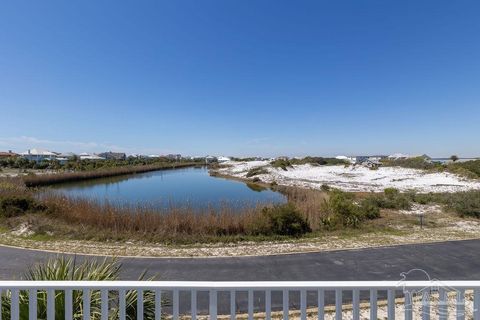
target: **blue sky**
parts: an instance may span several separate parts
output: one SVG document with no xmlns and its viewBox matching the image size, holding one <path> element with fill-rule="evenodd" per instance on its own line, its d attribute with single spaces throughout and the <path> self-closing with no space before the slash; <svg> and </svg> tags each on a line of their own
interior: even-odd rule
<svg viewBox="0 0 480 320">
<path fill-rule="evenodd" d="M 390 153 L 427 153 L 433 156 L 479 156 L 480 116 L 480 1 L 356 1 L 204 0 L 156 1 L 19 1 L 0 2 L 0 148 L 21 151 L 29 147 L 41 147 L 61 151 L 93 151 L 114 150 L 130 152 L 235 155 L 318 155 Z"/>
</svg>

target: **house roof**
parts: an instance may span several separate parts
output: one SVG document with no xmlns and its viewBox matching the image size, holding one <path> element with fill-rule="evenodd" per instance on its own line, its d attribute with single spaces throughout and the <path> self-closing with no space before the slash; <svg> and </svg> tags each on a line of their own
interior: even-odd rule
<svg viewBox="0 0 480 320">
<path fill-rule="evenodd" d="M 30 149 L 26 151 L 21 153 L 21 155 L 30 155 L 47 156 L 56 156 L 56 153 L 52 152 L 47 150 L 34 148 L 35 149 Z"/>
<path fill-rule="evenodd" d="M 0 150 L 0 156 L 15 156 L 19 155 L 17 153 L 9 152 L 1 152 Z"/>
</svg>

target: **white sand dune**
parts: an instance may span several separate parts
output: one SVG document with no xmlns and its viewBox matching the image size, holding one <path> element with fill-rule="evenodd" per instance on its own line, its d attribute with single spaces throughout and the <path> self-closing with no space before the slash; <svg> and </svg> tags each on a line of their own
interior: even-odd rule
<svg viewBox="0 0 480 320">
<path fill-rule="evenodd" d="M 234 162 L 230 161 L 227 168 L 219 169 L 219 173 L 241 178 L 246 178 L 247 171 L 255 167 L 264 167 L 268 170 L 268 174 L 257 175 L 263 182 L 276 182 L 281 185 L 296 186 L 315 188 L 320 188 L 323 184 L 347 191 L 363 192 L 367 191 L 380 192 L 389 187 L 396 188 L 403 191 L 412 190 L 423 193 L 432 192 L 454 192 L 480 189 L 480 181 L 464 178 L 457 175 L 445 172 L 437 173 L 431 173 L 421 170 L 396 167 L 381 167 L 377 170 L 371 170 L 365 167 L 323 166 L 314 166 L 309 164 L 301 165 L 295 165 L 286 171 L 279 168 L 273 168 L 268 161 Z"/>
</svg>

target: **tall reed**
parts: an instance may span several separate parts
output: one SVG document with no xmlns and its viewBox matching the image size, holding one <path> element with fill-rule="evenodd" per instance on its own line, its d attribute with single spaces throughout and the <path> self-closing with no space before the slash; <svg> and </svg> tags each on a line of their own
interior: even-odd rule
<svg viewBox="0 0 480 320">
<path fill-rule="evenodd" d="M 52 174 L 28 175 L 22 178 L 27 187 L 32 187 L 48 185 L 67 182 L 91 179 L 110 177 L 120 175 L 140 173 L 165 169 L 172 169 L 192 166 L 196 163 L 161 163 L 161 164 L 134 166 L 128 166 L 104 169 L 100 169 L 91 171 L 85 171 L 63 172 Z"/>
</svg>

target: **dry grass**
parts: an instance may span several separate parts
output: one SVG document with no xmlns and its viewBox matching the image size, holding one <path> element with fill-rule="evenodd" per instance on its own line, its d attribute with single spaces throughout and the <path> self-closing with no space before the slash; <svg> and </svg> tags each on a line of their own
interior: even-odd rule
<svg viewBox="0 0 480 320">
<path fill-rule="evenodd" d="M 286 196 L 288 201 L 294 204 L 297 209 L 304 215 L 308 222 L 312 231 L 318 231 L 321 227 L 321 219 L 324 218 L 324 214 L 321 211 L 322 205 L 328 198 L 328 194 L 319 190 L 299 188 L 297 187 L 277 186 L 276 189 L 277 190 Z"/>
<path fill-rule="evenodd" d="M 172 205 L 164 207 L 116 205 L 80 198 L 70 198 L 53 191 L 37 190 L 25 187 L 21 179 L 0 179 L 0 197 L 26 197 L 46 208 L 43 212 L 25 211 L 27 222 L 16 213 L 1 224 L 12 229 L 19 223 L 26 223 L 34 229 L 36 234 L 46 233 L 66 236 L 70 238 L 102 240 L 139 240 L 147 242 L 178 243 L 217 242 L 227 242 L 245 240 L 285 239 L 287 236 L 272 231 L 270 221 L 263 209 L 275 205 L 271 203 L 255 205 L 233 206 L 226 203 L 220 206 L 197 208 L 190 206 L 178 206 Z M 306 221 L 312 231 L 320 231 L 323 214 L 321 210 L 326 194 L 320 191 L 277 186 L 276 190 L 282 193 Z M 51 183 L 53 177 L 38 176 L 35 183 Z M 55 181 L 79 178 L 68 174 Z M 49 226 L 55 224 L 54 228 Z"/>
<path fill-rule="evenodd" d="M 106 203 L 98 203 L 85 199 L 74 199 L 51 193 L 43 196 L 43 201 L 51 211 L 51 216 L 64 221 L 71 225 L 82 226 L 90 231 L 91 235 L 96 234 L 95 238 L 118 239 L 140 239 L 152 242 L 156 241 L 181 243 L 185 242 L 208 241 L 217 237 L 229 237 L 253 235 L 256 223 L 261 217 L 261 208 L 247 206 L 240 208 L 236 208 L 226 205 L 216 208 L 212 207 L 196 209 L 187 206 L 183 207 L 170 206 L 165 208 L 157 208 L 146 206 L 129 207 L 125 206 L 117 206 Z M 96 231 L 100 231 L 99 235 Z"/>
</svg>

